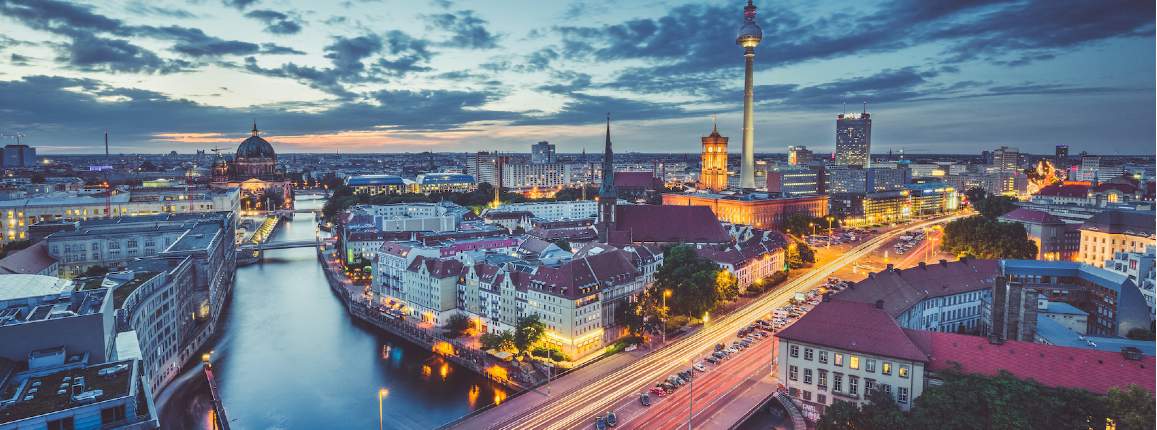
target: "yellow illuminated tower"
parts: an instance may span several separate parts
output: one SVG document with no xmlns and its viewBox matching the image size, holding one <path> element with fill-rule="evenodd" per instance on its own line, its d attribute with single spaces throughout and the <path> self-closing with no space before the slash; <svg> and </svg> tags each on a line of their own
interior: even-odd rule
<svg viewBox="0 0 1157 430">
<path fill-rule="evenodd" d="M 756 9 L 751 0 L 749 0 L 744 10 L 744 22 L 739 31 L 736 43 L 744 48 L 745 64 L 744 107 L 742 153 L 740 173 L 740 188 L 747 192 L 755 189 L 754 170 L 754 139 L 753 96 L 753 73 L 754 49 L 762 39 L 762 30 L 755 21 Z"/>
<path fill-rule="evenodd" d="M 715 124 L 710 135 L 701 138 L 702 143 L 701 168 L 699 188 L 718 192 L 726 188 L 728 184 L 727 168 L 728 158 L 727 146 L 728 138 L 720 135 Z"/>
</svg>

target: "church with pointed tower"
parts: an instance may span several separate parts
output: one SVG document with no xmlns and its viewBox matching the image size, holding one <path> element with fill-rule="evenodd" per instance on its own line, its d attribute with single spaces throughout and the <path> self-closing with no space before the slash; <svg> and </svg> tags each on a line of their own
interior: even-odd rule
<svg viewBox="0 0 1157 430">
<path fill-rule="evenodd" d="M 254 121 L 250 136 L 241 142 L 231 160 L 218 153 L 213 164 L 213 186 L 225 188 L 239 188 L 241 196 L 241 208 L 246 211 L 293 210 L 294 197 L 292 182 L 288 180 L 282 167 L 277 164 L 277 155 L 273 147 L 261 134 Z"/>
</svg>

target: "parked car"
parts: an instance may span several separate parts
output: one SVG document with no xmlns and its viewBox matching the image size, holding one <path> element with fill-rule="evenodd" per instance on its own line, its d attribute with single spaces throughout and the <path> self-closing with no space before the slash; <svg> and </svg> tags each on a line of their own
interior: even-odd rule
<svg viewBox="0 0 1157 430">
<path fill-rule="evenodd" d="M 642 393 L 640 393 L 639 399 L 640 403 L 644 406 L 649 406 L 651 405 L 651 401 L 650 394 L 646 392 Z"/>
<path fill-rule="evenodd" d="M 719 361 L 720 360 L 713 355 L 706 357 L 705 361 L 713 365 L 718 363 Z"/>
<path fill-rule="evenodd" d="M 706 368 L 701 362 L 693 365 L 693 368 L 701 372 L 706 372 Z"/>
</svg>

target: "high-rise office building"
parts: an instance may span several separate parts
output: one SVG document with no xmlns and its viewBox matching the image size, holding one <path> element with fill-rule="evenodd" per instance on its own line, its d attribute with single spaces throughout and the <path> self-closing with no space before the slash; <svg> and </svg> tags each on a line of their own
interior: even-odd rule
<svg viewBox="0 0 1157 430">
<path fill-rule="evenodd" d="M 556 146 L 545 141 L 541 141 L 533 145 L 532 144 L 531 159 L 531 163 L 540 164 L 551 163 L 556 162 Z"/>
<path fill-rule="evenodd" d="M 6 145 L 3 149 L 3 167 L 8 168 L 26 168 L 33 167 L 36 163 L 36 152 L 35 148 L 20 143 L 15 145 Z"/>
<path fill-rule="evenodd" d="M 1014 147 L 1001 146 L 1001 147 L 993 151 L 993 157 L 992 166 L 998 169 L 1002 173 L 1009 173 L 1017 171 L 1019 166 L 1019 149 Z"/>
<path fill-rule="evenodd" d="M 835 159 L 837 165 L 851 166 L 870 167 L 871 133 L 872 122 L 870 114 L 866 112 L 866 103 L 864 111 L 860 114 L 841 114 L 837 116 L 836 131 L 836 150 Z"/>
<path fill-rule="evenodd" d="M 701 138 L 702 143 L 701 168 L 699 183 L 699 188 L 718 192 L 726 188 L 728 184 L 728 137 L 721 136 L 715 126 L 711 134 Z"/>
<path fill-rule="evenodd" d="M 1055 154 L 1054 163 L 1055 167 L 1065 169 L 1068 165 L 1069 149 L 1068 145 L 1056 145 L 1055 150 Z"/>
<path fill-rule="evenodd" d="M 807 149 L 806 146 L 788 146 L 788 164 L 793 166 L 809 164 L 813 159 L 813 152 Z"/>
</svg>

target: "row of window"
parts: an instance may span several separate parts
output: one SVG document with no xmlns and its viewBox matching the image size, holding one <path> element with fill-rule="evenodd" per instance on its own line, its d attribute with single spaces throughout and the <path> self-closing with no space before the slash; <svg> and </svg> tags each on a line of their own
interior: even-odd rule
<svg viewBox="0 0 1157 430">
<path fill-rule="evenodd" d="M 832 358 L 831 363 L 835 366 L 841 367 L 845 366 L 845 358 L 847 359 L 846 363 L 848 368 L 858 370 L 861 368 L 861 357 L 855 355 L 839 353 L 831 353 Z M 812 361 L 818 356 L 818 362 L 822 364 L 829 364 L 829 351 L 823 350 L 818 350 L 808 347 L 803 348 L 803 360 Z M 867 358 L 863 360 L 863 370 L 870 373 L 876 372 L 876 360 Z M 882 361 L 880 369 L 881 374 L 888 375 L 892 374 L 893 363 L 889 361 Z M 789 356 L 793 358 L 799 358 L 801 346 L 793 344 L 789 346 Z M 899 365 L 897 375 L 903 378 L 907 378 L 909 374 L 909 367 L 905 365 Z"/>
<path fill-rule="evenodd" d="M 860 379 L 857 375 L 847 375 L 837 372 L 831 372 L 831 392 L 855 397 L 859 397 Z M 864 395 L 877 388 L 892 395 L 892 387 L 888 384 L 882 384 L 871 378 L 864 378 Z M 823 369 L 815 369 L 819 380 L 814 384 L 822 393 L 828 389 L 828 371 Z M 909 401 L 909 389 L 905 387 L 897 387 L 896 399 L 898 403 L 905 404 Z M 809 385 L 813 384 L 813 369 L 803 369 L 803 383 Z M 789 380 L 799 381 L 799 369 L 792 364 L 789 368 Z M 803 390 L 805 400 L 811 401 L 811 391 Z M 819 394 L 819 403 L 826 403 L 826 396 Z M 844 390 L 844 380 L 847 376 L 847 391 Z"/>
</svg>

